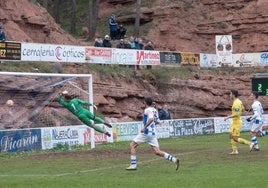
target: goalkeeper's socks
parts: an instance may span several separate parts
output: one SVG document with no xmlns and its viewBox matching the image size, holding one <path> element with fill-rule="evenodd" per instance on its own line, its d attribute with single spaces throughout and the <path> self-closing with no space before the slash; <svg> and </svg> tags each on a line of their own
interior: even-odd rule
<svg viewBox="0 0 268 188">
<path fill-rule="evenodd" d="M 177 160 L 176 158 L 171 155 L 167 153 L 164 153 L 164 158 L 167 159 L 167 160 L 175 163 Z"/>
</svg>

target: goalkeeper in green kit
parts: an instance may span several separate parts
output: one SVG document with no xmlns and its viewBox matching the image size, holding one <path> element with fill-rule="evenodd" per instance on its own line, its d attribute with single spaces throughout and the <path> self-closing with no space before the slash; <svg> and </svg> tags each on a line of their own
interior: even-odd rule
<svg viewBox="0 0 268 188">
<path fill-rule="evenodd" d="M 64 90 L 58 97 L 57 100 L 60 104 L 66 108 L 77 117 L 81 121 L 86 125 L 101 133 L 103 133 L 108 136 L 110 137 L 111 136 L 109 132 L 105 132 L 103 129 L 98 126 L 94 125 L 91 121 L 92 120 L 105 125 L 110 128 L 112 127 L 112 126 L 99 117 L 97 117 L 92 113 L 88 110 L 82 107 L 81 105 L 90 106 L 91 106 L 93 105 L 85 101 L 75 98 L 68 94 L 68 91 Z M 95 109 L 97 108 L 94 104 L 93 106 Z"/>
</svg>

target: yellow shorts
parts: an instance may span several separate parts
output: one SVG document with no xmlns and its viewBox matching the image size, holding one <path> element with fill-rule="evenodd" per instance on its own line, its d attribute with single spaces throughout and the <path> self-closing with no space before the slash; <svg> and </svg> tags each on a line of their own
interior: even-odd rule
<svg viewBox="0 0 268 188">
<path fill-rule="evenodd" d="M 238 136 L 239 138 L 241 129 L 242 123 L 243 122 L 239 123 L 241 122 L 233 122 L 230 127 L 230 130 L 229 130 L 233 137 L 234 136 Z"/>
</svg>

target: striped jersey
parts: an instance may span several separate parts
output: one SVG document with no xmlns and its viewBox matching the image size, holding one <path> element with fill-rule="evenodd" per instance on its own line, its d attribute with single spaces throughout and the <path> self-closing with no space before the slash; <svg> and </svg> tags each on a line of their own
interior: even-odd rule
<svg viewBox="0 0 268 188">
<path fill-rule="evenodd" d="M 255 100 L 252 105 L 251 108 L 252 106 L 253 118 L 253 119 L 261 121 L 263 120 L 263 115 L 264 111 L 261 103 L 257 100 Z"/>
<path fill-rule="evenodd" d="M 156 131 L 155 127 L 157 122 L 159 122 L 159 118 L 157 110 L 153 107 L 149 106 L 151 107 L 147 107 L 144 111 L 143 118 L 143 125 L 145 126 L 149 120 L 149 119 L 153 118 L 153 122 L 148 126 L 144 132 L 144 134 L 152 136 L 156 136 Z"/>
</svg>

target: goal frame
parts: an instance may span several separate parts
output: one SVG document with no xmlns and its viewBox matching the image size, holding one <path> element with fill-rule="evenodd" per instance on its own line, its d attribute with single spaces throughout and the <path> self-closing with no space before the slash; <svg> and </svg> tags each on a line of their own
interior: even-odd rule
<svg viewBox="0 0 268 188">
<path fill-rule="evenodd" d="M 12 76 L 29 76 L 46 77 L 75 77 L 84 78 L 88 78 L 88 93 L 90 94 L 88 100 L 89 103 L 94 104 L 93 101 L 93 85 L 92 74 L 72 74 L 48 73 L 40 73 L 22 72 L 1 72 L 0 70 L 0 77 L 1 75 Z M 94 129 L 90 127 L 92 129 L 91 132 L 91 149 L 95 148 Z M 89 107 L 90 111 L 93 112 L 93 105 Z"/>
</svg>

